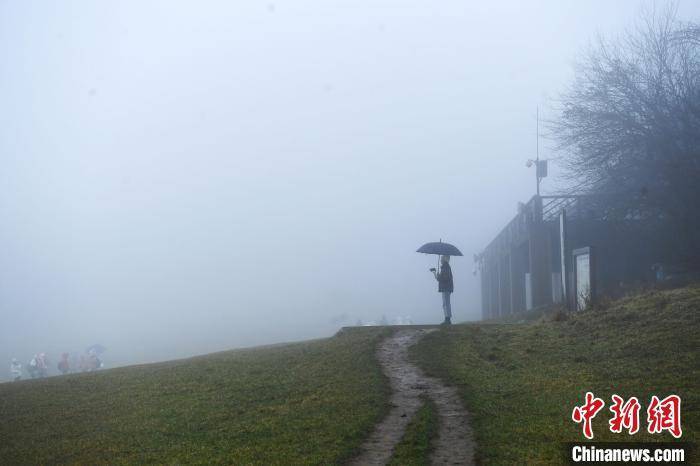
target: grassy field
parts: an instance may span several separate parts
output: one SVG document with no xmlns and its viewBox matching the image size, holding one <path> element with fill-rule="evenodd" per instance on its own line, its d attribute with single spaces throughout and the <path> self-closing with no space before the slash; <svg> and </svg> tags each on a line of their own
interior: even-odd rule
<svg viewBox="0 0 700 466">
<path fill-rule="evenodd" d="M 353 455 L 388 409 L 389 386 L 374 357 L 376 344 L 392 330 L 378 327 L 347 329 L 330 339 L 218 353 L 189 359 L 0 385 L 0 464 L 341 464 Z M 589 390 L 606 402 L 606 407 L 594 420 L 595 441 L 625 441 L 628 434 L 611 434 L 607 427 L 611 394 L 638 397 L 642 403 L 641 428 L 646 428 L 645 411 L 651 395 L 679 394 L 682 398 L 683 441 L 698 442 L 700 427 L 700 286 L 636 296 L 566 318 L 550 316 L 526 323 L 487 323 L 455 325 L 430 334 L 411 350 L 411 358 L 428 372 L 458 387 L 471 416 L 477 442 L 477 460 L 484 465 L 555 464 L 564 462 L 562 443 L 583 440 L 580 426 L 571 422 L 571 412 Z M 392 465 L 427 464 L 438 421 L 433 404 L 427 403 L 419 412 L 395 452 Z M 669 434 L 651 436 L 641 432 L 630 439 L 673 441 Z"/>
<path fill-rule="evenodd" d="M 437 437 L 438 423 L 438 418 L 437 409 L 434 403 L 427 398 L 423 404 L 409 424 L 401 441 L 396 447 L 395 451 L 389 466 L 419 466 L 429 464 L 430 455 L 433 449 L 433 443 Z"/>
<path fill-rule="evenodd" d="M 346 331 L 330 339 L 247 350 L 239 350 L 165 363 L 128 367 L 90 374 L 81 374 L 15 383 L 0 384 L 0 464 L 42 464 L 69 463 L 86 464 L 145 463 L 174 464 L 331 464 L 341 462 L 353 454 L 375 424 L 387 411 L 388 384 L 374 358 L 375 345 L 388 331 L 379 327 Z"/>
<path fill-rule="evenodd" d="M 472 324 L 458 325 L 429 335 L 411 350 L 411 357 L 428 372 L 458 387 L 466 405 L 472 413 L 479 463 L 493 465 L 530 464 L 558 464 L 563 463 L 562 442 L 583 441 L 581 427 L 570 420 L 573 407 L 581 404 L 586 391 L 591 391 L 607 403 L 593 422 L 595 441 L 674 441 L 669 433 L 653 435 L 646 434 L 646 411 L 651 395 L 663 397 L 673 393 L 682 397 L 682 440 L 697 443 L 700 430 L 700 287 L 649 293 L 626 299 L 561 320 L 546 318 L 523 324 Z M 628 434 L 612 434 L 608 429 L 610 397 L 614 392 L 625 398 L 635 396 L 641 401 L 640 432 L 631 438 Z"/>
</svg>

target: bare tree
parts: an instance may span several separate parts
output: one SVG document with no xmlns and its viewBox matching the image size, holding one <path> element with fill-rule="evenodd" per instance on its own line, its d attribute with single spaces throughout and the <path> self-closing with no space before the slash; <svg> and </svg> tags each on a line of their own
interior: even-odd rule
<svg viewBox="0 0 700 466">
<path fill-rule="evenodd" d="M 693 23 L 682 23 L 676 20 L 676 6 L 672 5 L 660 12 L 654 11 L 644 13 L 634 29 L 614 40 L 599 38 L 582 56 L 576 66 L 574 82 L 560 99 L 557 118 L 549 122 L 549 131 L 563 155 L 567 176 L 585 190 L 599 195 L 607 217 L 632 218 L 663 221 L 680 234 L 689 250 L 688 255 L 697 264 L 700 241 L 700 216 L 697 211 L 700 200 L 700 25 Z"/>
</svg>

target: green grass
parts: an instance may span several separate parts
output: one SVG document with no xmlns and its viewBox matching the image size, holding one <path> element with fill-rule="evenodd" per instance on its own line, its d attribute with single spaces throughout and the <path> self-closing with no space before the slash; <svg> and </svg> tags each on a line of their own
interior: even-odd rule
<svg viewBox="0 0 700 466">
<path fill-rule="evenodd" d="M 459 325 L 427 335 L 411 352 L 411 357 L 429 373 L 457 386 L 471 414 L 477 442 L 477 460 L 483 464 L 559 464 L 564 461 L 562 442 L 583 441 L 581 427 L 570 419 L 573 407 L 581 403 L 586 391 L 591 391 L 607 403 L 593 422 L 595 441 L 674 441 L 669 433 L 650 435 L 646 433 L 646 411 L 651 395 L 665 396 L 674 392 L 682 397 L 682 440 L 697 444 L 700 427 L 700 286 L 675 290 L 649 293 L 612 303 L 605 308 L 579 313 L 563 321 L 543 320 L 522 324 L 475 324 Z M 626 434 L 612 434 L 608 429 L 610 397 L 614 392 L 625 398 L 636 396 L 642 405 L 639 433 L 631 437 Z"/>
<path fill-rule="evenodd" d="M 116 369 L 92 374 L 81 374 L 15 383 L 0 384 L 0 464 L 143 464 L 330 464 L 342 462 L 354 453 L 379 419 L 387 412 L 389 387 L 374 357 L 375 346 L 388 330 L 367 328 L 347 331 L 330 339 L 245 350 L 230 351 L 184 360 Z"/>
<path fill-rule="evenodd" d="M 416 413 L 414 417 L 410 422 L 402 439 L 395 449 L 390 466 L 419 466 L 429 464 L 429 458 L 433 448 L 433 442 L 437 436 L 438 422 L 438 417 L 435 404 L 430 399 L 425 399 L 423 404 Z"/>
<path fill-rule="evenodd" d="M 377 343 L 391 331 L 380 327 L 347 330 L 330 339 L 219 353 L 196 358 L 0 385 L 0 464 L 342 464 L 353 455 L 388 409 L 389 386 L 374 357 Z M 645 411 L 651 395 L 675 394 L 682 396 L 683 441 L 697 444 L 700 430 L 700 286 L 675 290 L 642 294 L 561 320 L 546 318 L 526 323 L 490 323 L 457 325 L 429 334 L 411 350 L 411 357 L 429 373 L 457 386 L 470 412 L 477 443 L 477 460 L 483 464 L 556 464 L 564 462 L 562 443 L 583 440 L 580 426 L 571 422 L 571 412 L 588 390 L 606 401 L 606 407 L 594 420 L 595 441 L 674 441 L 670 435 L 611 434 L 607 427 L 611 394 L 638 397 L 642 403 L 641 424 L 646 427 Z M 420 410 L 394 454 L 394 464 L 426 464 L 437 427 L 435 407 L 428 403 Z"/>
</svg>

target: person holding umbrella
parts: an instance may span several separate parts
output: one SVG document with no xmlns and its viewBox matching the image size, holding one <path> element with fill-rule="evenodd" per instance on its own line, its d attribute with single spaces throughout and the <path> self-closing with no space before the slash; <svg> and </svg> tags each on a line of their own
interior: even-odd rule
<svg viewBox="0 0 700 466">
<path fill-rule="evenodd" d="M 416 252 L 427 254 L 434 254 L 440 257 L 438 269 L 434 268 L 428 269 L 433 273 L 435 278 L 438 282 L 438 290 L 442 295 L 442 300 L 444 315 L 443 325 L 450 325 L 452 316 L 451 307 L 451 294 L 454 290 L 454 285 L 452 272 L 449 264 L 450 256 L 462 256 L 462 253 L 454 246 L 448 243 L 443 243 L 441 239 L 439 242 L 427 243 L 420 247 Z"/>
<path fill-rule="evenodd" d="M 438 282 L 438 290 L 442 295 L 442 303 L 444 314 L 444 318 L 443 325 L 450 325 L 452 316 L 451 307 L 451 294 L 454 290 L 453 276 L 449 262 L 450 256 L 444 255 L 440 257 L 441 267 L 439 272 L 434 268 L 430 269 Z"/>
</svg>

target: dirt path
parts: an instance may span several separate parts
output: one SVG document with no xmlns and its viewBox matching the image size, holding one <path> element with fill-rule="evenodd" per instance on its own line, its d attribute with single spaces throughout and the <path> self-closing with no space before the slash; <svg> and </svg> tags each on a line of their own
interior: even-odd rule
<svg viewBox="0 0 700 466">
<path fill-rule="evenodd" d="M 436 329 L 404 329 L 397 332 L 382 342 L 378 350 L 377 357 L 385 373 L 389 377 L 393 393 L 390 400 L 392 407 L 390 412 L 382 422 L 377 425 L 373 433 L 363 446 L 362 453 L 350 464 L 357 465 L 384 465 L 388 463 L 395 447 L 400 441 L 409 422 L 421 404 L 420 395 L 426 395 L 432 399 L 437 407 L 440 426 L 434 452 L 431 458 L 431 464 L 473 465 L 474 443 L 468 413 L 463 407 L 455 389 L 445 386 L 439 379 L 428 377 L 417 367 L 408 361 L 408 348 L 419 341 L 425 334 Z"/>
</svg>

